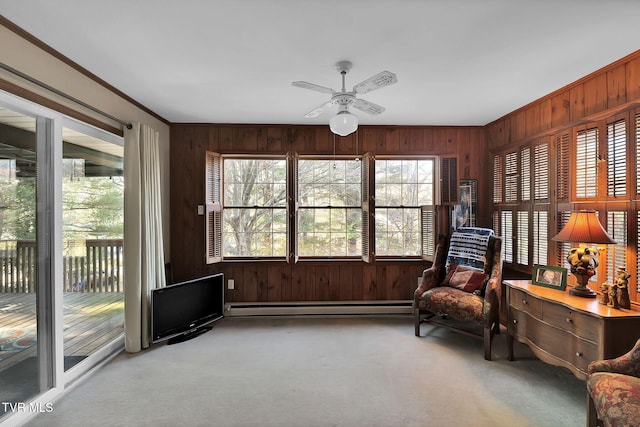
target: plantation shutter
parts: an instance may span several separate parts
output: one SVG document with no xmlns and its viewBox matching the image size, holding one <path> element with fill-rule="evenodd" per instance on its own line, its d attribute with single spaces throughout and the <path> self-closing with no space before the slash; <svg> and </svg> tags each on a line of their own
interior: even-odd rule
<svg viewBox="0 0 640 427">
<path fill-rule="evenodd" d="M 556 261 L 557 265 L 564 268 L 567 262 L 567 258 L 569 251 L 571 247 L 571 243 L 565 242 L 557 242 L 557 257 Z M 559 211 L 557 214 L 557 223 L 556 234 L 560 232 L 564 227 L 567 223 L 570 217 L 571 213 L 570 211 Z"/>
<path fill-rule="evenodd" d="M 607 190 L 608 196 L 617 197 L 626 195 L 626 121 L 622 119 L 607 125 Z"/>
<path fill-rule="evenodd" d="M 640 294 L 640 256 L 636 256 L 636 292 Z M 640 226 L 637 226 L 636 245 L 636 254 L 640 254 Z M 640 224 L 640 210 L 636 214 L 636 224 Z"/>
<path fill-rule="evenodd" d="M 537 144 L 534 148 L 534 158 L 533 167 L 534 173 L 533 177 L 534 185 L 534 200 L 539 201 L 549 199 L 549 156 L 548 143 Z"/>
<path fill-rule="evenodd" d="M 564 134 L 557 137 L 556 141 L 557 147 L 556 145 L 557 160 L 556 164 L 557 168 L 557 197 L 558 201 L 569 201 L 570 193 L 570 156 L 569 152 L 570 148 L 570 139 L 568 134 Z"/>
<path fill-rule="evenodd" d="M 502 179 L 503 177 L 503 163 L 501 155 L 495 155 L 493 162 L 493 203 L 499 203 L 503 201 Z"/>
<path fill-rule="evenodd" d="M 501 211 L 501 233 L 503 240 L 503 258 L 505 262 L 510 263 L 514 263 L 513 240 L 513 212 L 509 210 L 510 211 Z"/>
<path fill-rule="evenodd" d="M 528 211 L 517 211 L 517 233 L 516 237 L 517 245 L 517 263 L 524 265 L 528 265 L 529 247 L 529 215 Z"/>
<path fill-rule="evenodd" d="M 592 198 L 597 197 L 598 167 L 598 128 L 592 128 L 586 130 L 578 131 L 576 141 L 576 198 Z"/>
<path fill-rule="evenodd" d="M 640 196 L 640 114 L 635 115 L 635 122 L 636 144 L 636 194 Z M 639 286 L 640 288 L 640 282 L 638 282 Z M 637 254 L 640 252 L 636 252 Z M 640 259 L 640 255 L 638 258 Z"/>
<path fill-rule="evenodd" d="M 291 261 L 298 262 L 299 257 L 298 252 L 298 220 L 297 216 L 298 206 L 298 162 L 299 158 L 297 154 L 293 154 L 289 153 L 287 156 L 288 165 L 287 174 L 287 186 L 289 187 L 287 190 L 287 212 L 288 218 L 287 231 L 287 262 L 290 263 Z"/>
<path fill-rule="evenodd" d="M 548 256 L 548 215 L 547 211 L 533 211 L 533 264 L 547 265 Z"/>
<path fill-rule="evenodd" d="M 521 195 L 520 200 L 523 201 L 529 201 L 531 198 L 531 151 L 530 147 L 524 147 L 520 153 L 520 191 Z"/>
<path fill-rule="evenodd" d="M 607 245 L 607 282 L 611 284 L 615 282 L 617 268 L 627 269 L 626 251 L 627 243 L 627 211 L 609 211 L 607 214 L 607 233 L 618 243 Z"/>
<path fill-rule="evenodd" d="M 512 202 L 517 201 L 518 193 L 518 177 L 517 152 L 510 152 L 505 155 L 505 193 L 504 198 L 505 202 Z"/>
<path fill-rule="evenodd" d="M 221 192 L 222 165 L 220 153 L 206 152 L 205 189 L 205 238 L 206 264 L 218 263 L 222 261 L 222 215 Z"/>
<path fill-rule="evenodd" d="M 421 206 L 420 210 L 421 220 L 421 251 L 422 259 L 430 261 L 433 261 L 434 251 L 435 253 L 436 233 L 437 228 L 436 219 L 436 213 L 435 206 L 430 205 L 428 206 Z"/>
<path fill-rule="evenodd" d="M 441 202 L 444 205 L 454 205 L 458 203 L 458 190 L 457 167 L 457 157 L 443 157 L 441 161 L 441 177 L 442 175 Z"/>
<path fill-rule="evenodd" d="M 373 262 L 375 255 L 373 251 L 374 227 L 373 214 L 373 204 L 374 198 L 372 180 L 374 178 L 370 172 L 372 169 L 374 158 L 371 153 L 364 153 L 362 161 L 362 166 L 361 170 L 362 176 L 361 184 L 362 188 L 361 195 L 361 200 L 362 230 L 361 228 L 362 242 L 361 257 L 364 262 L 369 263 Z"/>
</svg>

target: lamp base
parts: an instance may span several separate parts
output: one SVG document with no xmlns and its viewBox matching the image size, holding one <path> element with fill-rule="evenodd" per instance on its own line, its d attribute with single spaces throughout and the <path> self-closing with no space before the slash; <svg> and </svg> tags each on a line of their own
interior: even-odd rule
<svg viewBox="0 0 640 427">
<path fill-rule="evenodd" d="M 587 286 L 582 286 L 578 285 L 570 289 L 569 293 L 572 295 L 580 297 L 589 298 L 595 298 L 598 294 Z"/>
</svg>

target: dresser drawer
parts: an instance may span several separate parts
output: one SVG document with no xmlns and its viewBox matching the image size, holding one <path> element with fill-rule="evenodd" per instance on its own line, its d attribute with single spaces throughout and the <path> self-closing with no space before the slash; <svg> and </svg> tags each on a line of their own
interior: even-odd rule
<svg viewBox="0 0 640 427">
<path fill-rule="evenodd" d="M 601 323 L 599 319 L 581 312 L 570 309 L 564 306 L 544 301 L 542 304 L 542 317 L 543 321 L 554 327 L 559 328 L 572 333 L 581 338 L 595 342 L 598 342 L 599 334 Z"/>
<path fill-rule="evenodd" d="M 546 327 L 535 332 L 537 332 L 533 343 L 546 352 L 553 356 L 572 365 L 586 374 L 587 367 L 590 362 L 598 359 L 598 348 L 597 344 L 579 338 L 565 330 Z"/>
<path fill-rule="evenodd" d="M 526 313 L 528 313 L 537 318 L 541 318 L 542 314 L 542 302 L 541 300 L 531 296 L 526 293 L 516 289 L 509 288 L 510 305 L 515 308 Z"/>
</svg>

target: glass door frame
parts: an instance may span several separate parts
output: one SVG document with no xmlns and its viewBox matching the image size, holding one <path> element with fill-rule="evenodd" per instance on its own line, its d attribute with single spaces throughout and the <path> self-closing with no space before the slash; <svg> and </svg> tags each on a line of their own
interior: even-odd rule
<svg viewBox="0 0 640 427">
<path fill-rule="evenodd" d="M 40 393 L 26 403 L 26 408 L 8 414 L 2 419 L 2 423 L 9 421 L 18 424 L 25 422 L 42 411 L 56 410 L 54 401 L 77 380 L 89 374 L 96 368 L 106 363 L 124 349 L 124 333 L 94 353 L 70 370 L 64 372 L 64 337 L 63 275 L 62 164 L 63 152 L 62 129 L 66 127 L 81 131 L 114 143 L 124 144 L 123 138 L 68 117 L 50 109 L 19 97 L 0 89 L 0 107 L 36 119 L 36 143 L 37 169 L 36 200 L 37 280 L 37 333 Z"/>
</svg>

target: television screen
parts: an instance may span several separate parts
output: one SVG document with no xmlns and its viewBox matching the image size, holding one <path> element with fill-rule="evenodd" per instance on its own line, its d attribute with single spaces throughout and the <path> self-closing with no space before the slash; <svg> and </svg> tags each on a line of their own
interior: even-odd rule
<svg viewBox="0 0 640 427">
<path fill-rule="evenodd" d="M 170 344 L 192 338 L 210 329 L 207 325 L 223 317 L 224 313 L 224 279 L 223 272 L 213 275 L 184 282 L 152 290 L 152 317 L 151 322 L 153 343 L 169 339 Z"/>
</svg>

